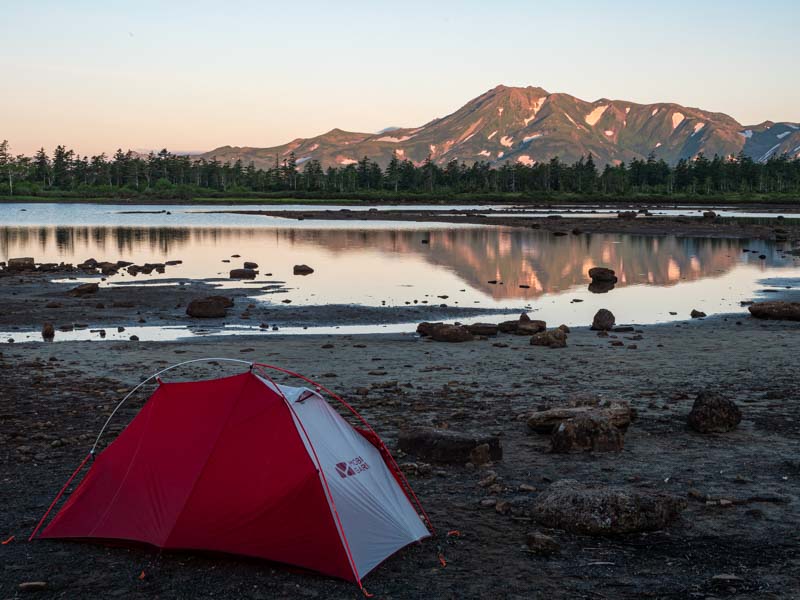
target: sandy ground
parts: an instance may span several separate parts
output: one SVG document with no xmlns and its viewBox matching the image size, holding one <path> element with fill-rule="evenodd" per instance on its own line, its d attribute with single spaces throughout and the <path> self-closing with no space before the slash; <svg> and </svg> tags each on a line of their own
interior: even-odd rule
<svg viewBox="0 0 800 600">
<path fill-rule="evenodd" d="M 434 466 L 430 474 L 410 479 L 441 535 L 399 552 L 366 577 L 364 585 L 377 598 L 642 598 L 791 598 L 800 595 L 800 388 L 797 375 L 800 323 L 762 322 L 744 316 L 645 327 L 636 349 L 615 347 L 586 328 L 572 331 L 567 349 L 532 347 L 523 335 L 457 344 L 442 344 L 407 335 L 205 338 L 182 343 L 80 342 L 14 344 L 0 346 L 0 479 L 4 509 L 0 514 L 0 537 L 16 539 L 0 547 L 0 598 L 15 597 L 21 581 L 47 581 L 48 589 L 35 595 L 51 598 L 125 597 L 138 598 L 285 597 L 362 598 L 354 585 L 254 560 L 53 541 L 25 541 L 50 500 L 87 451 L 107 414 L 127 389 L 156 370 L 178 361 L 215 355 L 261 361 L 295 369 L 340 392 L 362 412 L 395 452 L 398 430 L 411 425 L 438 425 L 461 431 L 500 434 L 504 449 L 503 460 L 477 470 L 461 466 Z M 662 531 L 597 539 L 538 527 L 527 512 L 539 493 L 563 478 L 668 492 L 687 499 L 688 507 L 674 524 Z M 547 436 L 529 432 L 518 416 L 586 391 L 630 401 L 638 412 L 621 453 L 551 455 Z M 738 402 L 744 416 L 738 431 L 706 436 L 689 430 L 684 423 L 696 393 L 710 386 Z M 526 551 L 525 534 L 535 529 L 555 537 L 562 552 L 548 559 Z M 237 366 L 185 366 L 168 380 L 222 375 L 237 371 Z M 140 394 L 117 416 L 110 438 L 133 417 L 148 395 Z M 477 484 L 489 468 L 497 472 L 503 489 L 493 493 Z M 480 502 L 492 496 L 510 502 L 514 511 L 504 515 Z M 698 499 L 696 492 L 710 500 L 735 500 L 729 507 Z M 440 550 L 447 560 L 444 568 L 437 557 Z M 782 500 L 761 502 L 757 496 Z"/>
</svg>

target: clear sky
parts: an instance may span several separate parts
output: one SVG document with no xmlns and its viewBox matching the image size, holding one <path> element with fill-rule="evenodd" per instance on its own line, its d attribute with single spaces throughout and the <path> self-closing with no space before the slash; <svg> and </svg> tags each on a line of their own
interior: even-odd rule
<svg viewBox="0 0 800 600">
<path fill-rule="evenodd" d="M 746 125 L 770 119 L 800 121 L 800 69 L 798 61 L 799 0 L 740 1 L 734 0 L 606 1 L 416 0 L 236 2 L 89 1 L 4 0 L 0 18 L 0 139 L 9 138 L 13 151 L 29 153 L 61 143 L 88 154 L 124 149 L 168 148 L 174 151 L 208 150 L 221 145 L 269 146 L 339 128 L 355 131 L 376 131 L 389 126 L 415 126 L 449 113 L 496 84 L 533 85 L 591 100 L 606 97 L 642 102 L 667 101 L 727 113 Z"/>
</svg>

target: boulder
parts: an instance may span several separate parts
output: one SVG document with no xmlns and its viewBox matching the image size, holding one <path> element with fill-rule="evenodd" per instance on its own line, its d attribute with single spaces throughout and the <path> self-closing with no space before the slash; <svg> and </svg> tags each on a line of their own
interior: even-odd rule
<svg viewBox="0 0 800 600">
<path fill-rule="evenodd" d="M 533 335 L 546 330 L 546 322 L 541 320 L 531 320 L 529 319 L 525 321 L 521 320 L 518 323 L 516 329 L 512 332 L 518 335 Z"/>
<path fill-rule="evenodd" d="M 398 439 L 398 445 L 400 450 L 408 454 L 413 454 L 418 458 L 432 462 L 456 464 L 464 464 L 471 461 L 473 450 L 485 444 L 489 447 L 489 458 L 493 461 L 501 460 L 503 454 L 499 437 L 490 435 L 457 432 L 452 430 L 421 427 L 400 432 Z"/>
<path fill-rule="evenodd" d="M 599 404 L 592 398 L 577 397 L 570 402 L 573 406 L 553 408 L 541 411 L 535 412 L 528 416 L 527 423 L 528 427 L 535 432 L 548 434 L 553 432 L 556 426 L 563 422 L 580 417 L 589 416 L 606 419 L 617 428 L 624 431 L 630 424 L 633 418 L 633 412 L 629 404 L 624 401 L 613 401 Z"/>
<path fill-rule="evenodd" d="M 243 265 L 244 268 L 249 269 L 258 269 L 259 265 L 255 262 L 245 261 Z"/>
<path fill-rule="evenodd" d="M 741 411 L 733 401 L 713 391 L 705 390 L 698 395 L 688 416 L 688 424 L 697 431 L 703 433 L 720 433 L 734 430 L 740 422 L 742 417 Z"/>
<path fill-rule="evenodd" d="M 432 339 L 439 342 L 449 342 L 453 343 L 471 341 L 475 338 L 466 327 L 457 325 L 442 324 L 432 329 L 429 334 Z"/>
<path fill-rule="evenodd" d="M 67 293 L 72 296 L 81 297 L 86 295 L 95 294 L 99 291 L 99 283 L 86 283 L 78 286 L 72 289 Z"/>
<path fill-rule="evenodd" d="M 422 322 L 418 324 L 416 332 L 423 337 L 430 336 L 433 329 L 442 325 L 442 322 Z"/>
<path fill-rule="evenodd" d="M 711 210 L 702 213 L 703 218 L 707 220 L 713 220 L 713 219 L 717 218 L 717 213 Z"/>
<path fill-rule="evenodd" d="M 514 333 L 518 327 L 520 322 L 517 320 L 509 321 L 504 321 L 498 324 L 498 331 L 505 333 Z"/>
<path fill-rule="evenodd" d="M 622 452 L 624 445 L 624 433 L 612 424 L 609 418 L 587 414 L 561 422 L 554 430 L 551 437 L 551 450 L 555 453 L 564 453 L 588 451 L 603 452 Z"/>
<path fill-rule="evenodd" d="M 44 323 L 42 330 L 42 337 L 45 339 L 53 339 L 55 335 L 55 329 L 53 323 Z"/>
<path fill-rule="evenodd" d="M 772 301 L 754 303 L 747 308 L 753 317 L 763 319 L 781 320 L 800 321 L 800 302 Z"/>
<path fill-rule="evenodd" d="M 536 346 L 544 346 L 552 348 L 563 348 L 567 346 L 567 333 L 561 329 L 557 328 L 549 331 L 544 331 L 537 333 L 531 337 L 530 344 Z"/>
<path fill-rule="evenodd" d="M 596 267 L 589 269 L 588 274 L 593 282 L 600 282 L 617 283 L 618 279 L 615 274 L 615 271 L 611 269 L 603 267 Z"/>
<path fill-rule="evenodd" d="M 255 279 L 256 275 L 256 271 L 252 269 L 244 268 L 230 270 L 229 278 L 234 279 Z"/>
<path fill-rule="evenodd" d="M 637 215 L 639 214 L 635 211 L 621 211 L 623 212 L 618 212 L 618 218 L 626 220 L 631 220 L 636 219 Z"/>
<path fill-rule="evenodd" d="M 527 534 L 526 541 L 529 551 L 537 555 L 546 556 L 560 553 L 560 546 L 555 539 L 539 532 L 534 531 Z"/>
<path fill-rule="evenodd" d="M 497 335 L 498 331 L 498 326 L 494 324 L 486 323 L 473 323 L 475 324 L 466 325 L 467 330 L 473 335 L 480 336 L 493 336 Z"/>
<path fill-rule="evenodd" d="M 690 317 L 694 319 L 695 318 L 702 318 L 708 316 L 704 312 L 693 309 L 690 314 Z"/>
<path fill-rule="evenodd" d="M 592 293 L 600 294 L 609 292 L 615 288 L 615 284 L 613 282 L 601 281 L 593 281 L 588 285 L 588 290 Z"/>
<path fill-rule="evenodd" d="M 555 482 L 537 498 L 532 510 L 532 516 L 540 524 L 546 527 L 556 528 L 579 534 L 600 535 L 610 535 L 650 531 L 662 529 L 675 520 L 687 505 L 685 500 L 668 494 L 636 491 L 621 487 L 600 487 L 583 484 L 568 479 Z"/>
<path fill-rule="evenodd" d="M 34 258 L 30 257 L 23 257 L 19 258 L 10 258 L 6 266 L 6 271 L 18 271 L 35 270 L 35 263 Z"/>
<path fill-rule="evenodd" d="M 221 318 L 227 315 L 226 309 L 229 301 L 232 306 L 232 302 L 229 299 L 217 296 L 217 297 L 198 298 L 190 301 L 186 309 L 186 314 L 192 317 L 199 318 Z"/>
<path fill-rule="evenodd" d="M 303 275 L 303 276 L 311 274 L 314 272 L 314 269 L 307 265 L 302 264 L 300 265 L 295 265 L 293 268 L 293 274 L 296 275 Z"/>
<path fill-rule="evenodd" d="M 591 327 L 592 330 L 607 331 L 611 330 L 615 324 L 615 316 L 608 309 L 599 309 L 595 315 Z"/>
</svg>

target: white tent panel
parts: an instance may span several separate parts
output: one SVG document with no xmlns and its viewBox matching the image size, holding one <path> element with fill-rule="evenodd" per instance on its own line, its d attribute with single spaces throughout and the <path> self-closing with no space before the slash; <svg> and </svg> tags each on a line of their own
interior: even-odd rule
<svg viewBox="0 0 800 600">
<path fill-rule="evenodd" d="M 315 451 L 308 450 L 313 461 L 315 452 L 326 478 L 352 555 L 361 578 L 389 556 L 408 544 L 430 535 L 423 522 L 388 468 L 378 450 L 356 431 L 318 394 L 292 394 L 286 397 L 305 398 L 291 403 Z"/>
</svg>

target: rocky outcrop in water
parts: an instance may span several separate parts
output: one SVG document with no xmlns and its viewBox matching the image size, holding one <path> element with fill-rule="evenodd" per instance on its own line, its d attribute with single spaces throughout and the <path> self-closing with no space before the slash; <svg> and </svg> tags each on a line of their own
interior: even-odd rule
<svg viewBox="0 0 800 600">
<path fill-rule="evenodd" d="M 781 320 L 800 321 L 800 302 L 772 301 L 754 303 L 747 308 L 753 317 L 761 319 Z"/>
<path fill-rule="evenodd" d="M 734 430 L 741 423 L 742 414 L 736 403 L 716 392 L 705 390 L 698 395 L 688 416 L 688 424 L 697 431 L 703 433 L 721 433 Z"/>
</svg>

